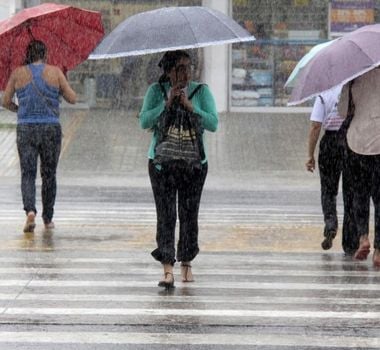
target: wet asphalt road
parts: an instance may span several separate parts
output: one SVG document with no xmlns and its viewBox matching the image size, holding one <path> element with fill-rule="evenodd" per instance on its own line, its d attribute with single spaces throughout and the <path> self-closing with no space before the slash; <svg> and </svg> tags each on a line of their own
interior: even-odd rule
<svg viewBox="0 0 380 350">
<path fill-rule="evenodd" d="M 380 349 L 380 277 L 369 261 L 355 262 L 341 253 L 338 236 L 331 252 L 321 252 L 320 247 L 322 223 L 319 204 L 318 177 L 302 171 L 304 146 L 301 131 L 291 139 L 289 130 L 307 130 L 307 124 L 301 119 L 285 119 L 281 116 L 267 116 L 235 115 L 223 118 L 220 133 L 209 137 L 210 170 L 200 210 L 200 240 L 201 252 L 193 264 L 196 282 L 189 284 L 180 282 L 179 267 L 175 268 L 176 289 L 167 292 L 156 286 L 161 274 L 160 266 L 149 255 L 154 246 L 155 212 L 147 175 L 145 154 L 149 137 L 135 128 L 135 120 L 116 113 L 69 111 L 63 118 L 65 137 L 59 172 L 59 184 L 55 220 L 57 226 L 53 233 L 44 231 L 39 218 L 35 235 L 23 235 L 22 230 L 24 217 L 21 211 L 17 161 L 12 130 L 0 130 L 0 144 L 2 150 L 0 184 L 0 349 L 108 349 L 193 349 L 197 350 L 302 349 Z"/>
</svg>

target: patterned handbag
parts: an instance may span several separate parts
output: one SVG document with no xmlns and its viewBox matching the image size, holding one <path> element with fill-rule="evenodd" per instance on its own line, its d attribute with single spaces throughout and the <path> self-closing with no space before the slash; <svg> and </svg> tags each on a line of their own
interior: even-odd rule
<svg viewBox="0 0 380 350">
<path fill-rule="evenodd" d="M 164 110 L 159 119 L 156 129 L 157 139 L 154 162 L 156 164 L 161 164 L 176 160 L 181 160 L 193 166 L 197 167 L 201 167 L 201 160 L 205 157 L 202 139 L 203 129 L 201 126 L 200 116 L 183 108 L 179 103 L 174 103 L 171 107 Z M 188 98 L 190 101 L 203 85 L 201 83 L 194 90 Z M 160 85 L 164 93 L 165 100 L 167 100 L 166 90 Z"/>
</svg>

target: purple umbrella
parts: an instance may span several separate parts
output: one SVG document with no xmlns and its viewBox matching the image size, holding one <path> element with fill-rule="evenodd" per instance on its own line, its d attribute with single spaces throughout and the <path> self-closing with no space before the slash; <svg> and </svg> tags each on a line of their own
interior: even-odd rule
<svg viewBox="0 0 380 350">
<path fill-rule="evenodd" d="M 380 65 L 380 24 L 375 24 L 362 27 L 336 40 L 330 45 L 319 52 L 305 66 L 299 76 L 290 98 L 288 105 L 296 105 L 302 103 L 324 91 L 328 90 L 339 84 L 345 83 L 355 78 Z"/>
</svg>

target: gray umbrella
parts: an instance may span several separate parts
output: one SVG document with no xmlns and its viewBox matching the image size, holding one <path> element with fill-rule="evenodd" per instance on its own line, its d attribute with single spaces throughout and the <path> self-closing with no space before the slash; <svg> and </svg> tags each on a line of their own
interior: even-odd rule
<svg viewBox="0 0 380 350">
<path fill-rule="evenodd" d="M 205 7 L 193 6 L 195 7 L 167 7 L 141 13 L 131 16 L 118 25 L 112 32 L 108 34 L 100 44 L 90 56 L 89 59 L 99 59 L 132 56 L 173 50 L 195 48 L 230 43 L 252 41 L 256 39 L 247 31 L 231 18 L 218 11 Z"/>
</svg>

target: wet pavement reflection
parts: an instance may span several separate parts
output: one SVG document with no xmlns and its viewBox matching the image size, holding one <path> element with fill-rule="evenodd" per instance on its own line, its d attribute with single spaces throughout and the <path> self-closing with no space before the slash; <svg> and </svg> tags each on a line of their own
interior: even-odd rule
<svg viewBox="0 0 380 350">
<path fill-rule="evenodd" d="M 123 349 L 227 350 L 312 349 L 380 349 L 379 327 L 380 309 L 380 272 L 372 266 L 371 259 L 359 262 L 341 252 L 339 232 L 331 251 L 321 251 L 322 227 L 318 176 L 311 178 L 294 169 L 303 167 L 304 149 L 294 149 L 291 161 L 277 150 L 282 149 L 277 140 L 264 141 L 268 148 L 261 154 L 250 154 L 236 142 L 239 129 L 254 130 L 258 120 L 263 128 L 276 125 L 279 130 L 295 127 L 299 132 L 294 143 L 299 145 L 305 140 L 299 128 L 308 124 L 303 121 L 289 125 L 289 118 L 239 115 L 223 116 L 220 136 L 210 135 L 210 171 L 200 209 L 200 253 L 193 265 L 195 283 L 181 283 L 179 264 L 174 267 L 175 289 L 166 290 L 157 286 L 163 268 L 149 255 L 155 246 L 155 212 L 144 156 L 149 143 L 148 137 L 134 132 L 136 120 L 124 115 L 107 111 L 95 111 L 89 119 L 85 112 L 62 156 L 55 219 L 56 229 L 46 232 L 39 216 L 35 234 L 22 234 L 24 215 L 21 210 L 16 165 L 7 171 L 12 177 L 1 175 L 0 222 L 0 349 L 54 350 Z M 104 150 L 83 160 L 78 155 L 104 143 Z M 256 132 L 251 142 L 257 150 L 264 138 Z M 72 125 L 73 116 L 65 115 L 64 125 Z M 268 153 L 275 156 L 269 162 Z"/>
</svg>

